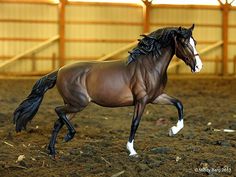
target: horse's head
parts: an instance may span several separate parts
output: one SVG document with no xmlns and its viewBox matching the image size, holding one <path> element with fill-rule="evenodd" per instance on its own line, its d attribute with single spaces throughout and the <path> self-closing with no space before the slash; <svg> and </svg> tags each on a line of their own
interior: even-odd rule
<svg viewBox="0 0 236 177">
<path fill-rule="evenodd" d="M 194 28 L 194 24 L 188 29 L 179 27 L 174 37 L 175 45 L 175 54 L 178 58 L 182 59 L 185 63 L 191 67 L 192 72 L 199 72 L 202 68 L 202 63 L 198 53 L 197 54 L 196 46 L 196 42 L 192 36 L 192 32 Z"/>
</svg>

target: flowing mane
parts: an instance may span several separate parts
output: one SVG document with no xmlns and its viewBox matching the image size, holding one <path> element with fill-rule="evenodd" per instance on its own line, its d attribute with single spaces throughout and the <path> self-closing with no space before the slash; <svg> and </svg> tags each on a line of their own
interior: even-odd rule
<svg viewBox="0 0 236 177">
<path fill-rule="evenodd" d="M 166 47 L 170 45 L 172 41 L 171 39 L 172 39 L 174 35 L 179 35 L 185 38 L 192 36 L 192 33 L 188 32 L 190 31 L 185 28 L 169 27 L 165 28 L 162 28 L 155 31 L 147 35 L 140 35 L 144 38 L 140 39 L 138 39 L 139 42 L 136 47 L 131 50 L 133 51 L 129 51 L 130 54 L 127 61 L 127 64 L 132 63 L 130 62 L 135 61 L 137 60 L 139 56 L 144 55 L 151 53 L 155 56 L 157 57 L 161 55 L 161 49 Z"/>
</svg>

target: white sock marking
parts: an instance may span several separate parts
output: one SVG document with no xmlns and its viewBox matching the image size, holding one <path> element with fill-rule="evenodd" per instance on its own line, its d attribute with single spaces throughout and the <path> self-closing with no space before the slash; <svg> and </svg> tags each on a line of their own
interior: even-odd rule
<svg viewBox="0 0 236 177">
<path fill-rule="evenodd" d="M 138 154 L 137 153 L 134 149 L 133 144 L 134 144 L 134 140 L 130 143 L 131 142 L 127 142 L 127 148 L 130 153 L 129 156 L 133 156 Z"/>
<path fill-rule="evenodd" d="M 195 57 L 196 61 L 195 72 L 200 72 L 200 70 L 201 70 L 203 65 L 201 60 L 199 56 L 200 55 L 196 55 Z M 194 54 L 198 54 L 198 52 L 197 52 L 193 38 L 191 36 L 190 41 L 190 43 L 194 50 Z"/>
<path fill-rule="evenodd" d="M 178 133 L 184 126 L 183 119 L 181 121 L 180 119 L 177 123 L 177 125 L 172 127 L 171 129 L 172 134 L 170 134 L 171 137 L 173 133 L 173 135 L 174 135 Z"/>
</svg>

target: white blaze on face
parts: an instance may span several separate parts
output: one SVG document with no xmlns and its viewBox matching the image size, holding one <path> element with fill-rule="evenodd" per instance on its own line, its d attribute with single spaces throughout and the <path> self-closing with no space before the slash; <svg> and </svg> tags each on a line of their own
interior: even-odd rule
<svg viewBox="0 0 236 177">
<path fill-rule="evenodd" d="M 194 50 L 194 54 L 197 56 L 195 56 L 196 61 L 195 72 L 200 72 L 200 70 L 201 70 L 203 65 L 201 60 L 199 56 L 200 55 L 196 55 L 197 54 L 199 53 L 197 52 L 193 38 L 191 36 L 190 41 L 190 43 Z"/>
</svg>

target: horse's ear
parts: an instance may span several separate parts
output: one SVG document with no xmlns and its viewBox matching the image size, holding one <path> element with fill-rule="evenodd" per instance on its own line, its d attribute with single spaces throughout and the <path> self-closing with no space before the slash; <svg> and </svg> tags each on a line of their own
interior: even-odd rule
<svg viewBox="0 0 236 177">
<path fill-rule="evenodd" d="M 193 31 L 195 26 L 193 23 L 192 26 L 188 29 L 192 31 Z"/>
</svg>

